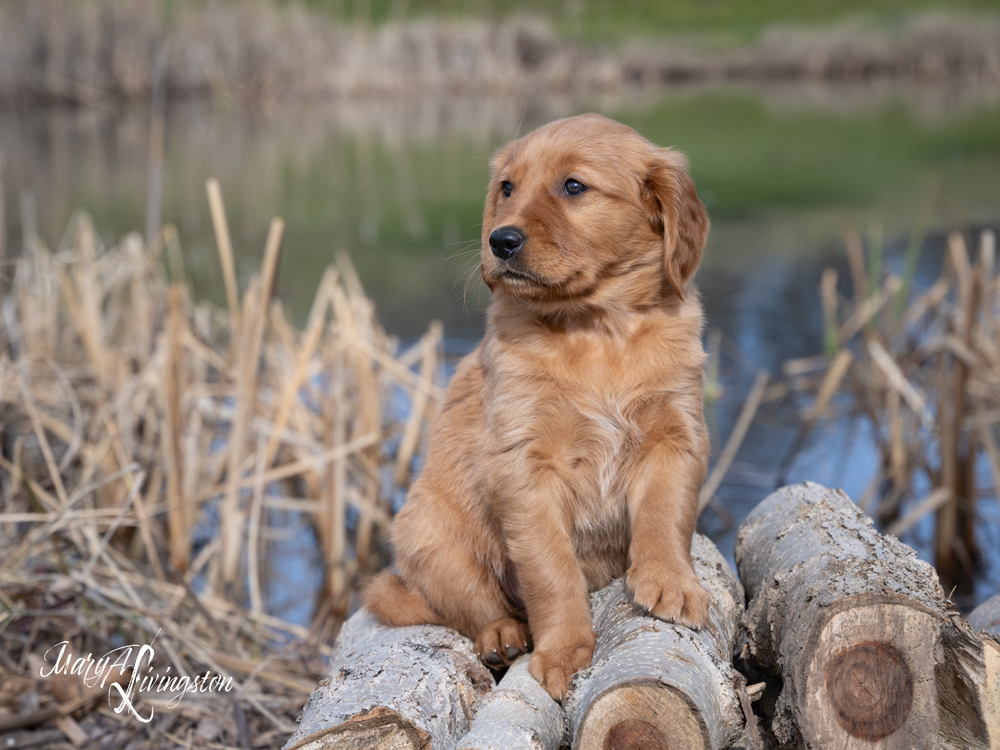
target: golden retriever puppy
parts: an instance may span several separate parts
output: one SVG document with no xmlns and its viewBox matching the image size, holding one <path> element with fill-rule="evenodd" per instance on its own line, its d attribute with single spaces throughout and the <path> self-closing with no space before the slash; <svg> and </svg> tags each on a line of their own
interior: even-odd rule
<svg viewBox="0 0 1000 750">
<path fill-rule="evenodd" d="M 426 463 L 392 529 L 397 572 L 383 572 L 367 585 L 363 602 L 387 625 L 444 624 L 475 640 L 476 653 L 490 667 L 506 665 L 534 642 L 529 671 L 555 699 L 563 698 L 572 673 L 590 666 L 595 642 L 587 594 L 624 575 L 636 602 L 655 616 L 697 628 L 705 622 L 709 599 L 695 575 L 689 553 L 709 450 L 702 405 L 704 352 L 701 343 L 703 316 L 696 290 L 688 284 L 699 264 L 709 224 L 680 152 L 654 146 L 631 128 L 590 113 L 553 122 L 505 146 L 496 155 L 483 214 L 481 273 L 493 296 L 484 341 L 459 364 L 431 430 Z"/>
</svg>

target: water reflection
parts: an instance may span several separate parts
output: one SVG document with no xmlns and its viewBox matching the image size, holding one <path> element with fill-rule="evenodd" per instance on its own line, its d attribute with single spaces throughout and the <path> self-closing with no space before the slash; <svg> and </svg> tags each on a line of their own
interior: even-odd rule
<svg viewBox="0 0 1000 750">
<path fill-rule="evenodd" d="M 656 98 L 511 100 L 483 99 L 342 102 L 253 114 L 217 109 L 206 103 L 172 103 L 167 114 L 163 217 L 178 226 L 195 295 L 224 304 L 223 288 L 204 190 L 205 179 L 213 175 L 222 183 L 241 277 L 247 278 L 258 266 L 270 217 L 278 214 L 288 222 L 277 292 L 301 322 L 323 269 L 339 249 L 349 251 L 387 329 L 405 339 L 421 333 L 433 317 L 443 319 L 451 351 L 469 350 L 481 334 L 488 293 L 477 275 L 482 200 L 491 153 L 504 142 L 553 118 L 595 109 L 632 125 L 655 142 L 677 146 L 691 157 L 693 175 L 713 217 L 713 230 L 698 278 L 710 326 L 723 332 L 722 398 L 707 408 L 715 447 L 729 431 L 756 370 L 763 367 L 777 374 L 784 359 L 815 354 L 822 343 L 817 286 L 823 266 L 843 265 L 842 224 L 880 222 L 889 241 L 887 258 L 898 257 L 931 174 L 943 185 L 932 225 L 943 228 L 1000 222 L 1000 104 L 993 93 L 955 90 L 812 87 L 691 89 Z M 4 157 L 10 246 L 19 246 L 19 194 L 35 195 L 40 237 L 55 247 L 73 207 L 86 207 L 107 242 L 144 225 L 148 152 L 148 112 L 140 108 L 120 111 L 74 110 L 0 111 L 0 149 Z M 737 522 L 772 486 L 775 468 L 791 439 L 789 413 L 771 408 L 756 422 L 720 495 Z M 815 435 L 788 477 L 842 485 L 852 497 L 861 497 L 876 461 L 863 429 L 845 421 Z M 312 532 L 295 532 L 293 563 L 275 558 L 280 576 L 301 581 L 310 567 L 301 555 Z M 730 555 L 733 532 L 709 511 L 703 523 Z M 1000 561 L 993 557 L 977 589 L 977 599 L 1000 587 Z M 937 275 L 941 242 L 939 236 L 928 244 L 921 273 L 927 280 Z M 999 550 L 995 538 L 983 538 L 983 550 Z M 928 530 L 919 526 L 913 538 L 919 542 Z M 982 530 L 996 537 L 1000 522 Z M 997 504 L 983 501 L 984 515 Z"/>
</svg>

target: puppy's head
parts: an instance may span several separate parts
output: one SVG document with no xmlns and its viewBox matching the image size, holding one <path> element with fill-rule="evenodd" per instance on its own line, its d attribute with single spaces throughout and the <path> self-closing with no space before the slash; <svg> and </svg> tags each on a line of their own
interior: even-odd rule
<svg viewBox="0 0 1000 750">
<path fill-rule="evenodd" d="M 555 121 L 505 146 L 496 154 L 484 211 L 481 272 L 490 290 L 512 296 L 541 312 L 555 312 L 561 309 L 621 309 L 648 305 L 671 294 L 683 299 L 685 288 L 699 264 L 710 223 L 689 176 L 685 157 L 675 150 L 655 146 L 628 127 L 598 115 L 590 114 Z"/>
</svg>

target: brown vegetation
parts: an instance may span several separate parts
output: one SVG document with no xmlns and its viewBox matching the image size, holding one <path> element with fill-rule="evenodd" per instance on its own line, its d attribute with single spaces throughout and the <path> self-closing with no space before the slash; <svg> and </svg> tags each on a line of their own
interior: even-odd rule
<svg viewBox="0 0 1000 750">
<path fill-rule="evenodd" d="M 845 301 L 837 293 L 837 271 L 827 268 L 820 287 L 826 321 L 827 355 L 786 363 L 785 370 L 793 385 L 816 391 L 815 401 L 805 416 L 798 446 L 818 420 L 836 409 L 831 407 L 841 393 L 847 408 L 870 422 L 881 462 L 859 506 L 886 526 L 889 534 L 902 535 L 928 514 L 936 512 L 935 563 L 947 591 L 956 585 L 961 596 L 971 584 L 979 555 L 976 537 L 976 506 L 980 492 L 976 485 L 976 464 L 983 455 L 993 475 L 994 492 L 1000 491 L 1000 455 L 995 430 L 1000 421 L 1000 349 L 997 345 L 997 305 L 1000 282 L 995 263 L 995 238 L 992 231 L 981 232 L 976 257 L 971 259 L 964 236 L 956 231 L 949 235 L 941 276 L 922 294 L 912 292 L 912 280 L 923 235 L 915 232 L 901 276 L 883 271 L 880 240 L 877 233 L 865 244 L 853 229 L 846 236 L 854 298 Z"/>
<path fill-rule="evenodd" d="M 166 50 L 166 81 L 172 95 L 210 95 L 223 102 L 233 100 L 266 104 L 285 98 L 317 98 L 350 95 L 392 95 L 426 93 L 500 93 L 605 92 L 658 87 L 684 81 L 733 80 L 806 80 L 849 81 L 885 78 L 922 82 L 951 81 L 993 87 L 1000 85 L 1000 23 L 995 19 L 924 16 L 891 34 L 849 24 L 824 31 L 775 30 L 750 47 L 709 54 L 673 38 L 612 52 L 561 40 L 541 21 L 423 21 L 389 24 L 378 28 L 350 27 L 297 6 L 284 8 L 258 1 L 176 4 L 168 18 L 158 0 L 6 0 L 0 7 L 0 101 L 43 100 L 89 103 L 150 97 L 158 51 Z"/>
<path fill-rule="evenodd" d="M 148 643 L 155 633 L 179 673 L 224 672 L 267 685 L 268 699 L 262 704 L 258 687 L 242 690 L 234 708 L 225 697 L 222 714 L 239 724 L 245 699 L 254 731 L 286 733 L 317 678 L 312 659 L 346 615 L 350 588 L 358 573 L 385 565 L 383 537 L 392 512 L 390 501 L 406 484 L 425 419 L 440 396 L 436 380 L 441 330 L 436 322 L 414 348 L 397 356 L 396 343 L 384 333 L 347 259 L 326 271 L 303 332 L 290 325 L 271 294 L 282 238 L 282 221 L 273 221 L 261 272 L 239 297 L 221 198 L 213 180 L 208 188 L 226 283 L 227 311 L 189 300 L 177 234 L 166 226 L 148 247 L 135 233 L 103 252 L 87 215 L 77 214 L 55 253 L 32 236 L 3 293 L 0 320 L 0 597 L 0 683 L 16 677 L 39 695 L 55 690 L 36 669 L 44 649 L 68 637 L 76 650 L 106 652 L 109 635 L 118 629 L 135 643 Z M 269 517 L 296 512 L 312 519 L 326 560 L 325 604 L 312 632 L 268 614 L 264 583 Z M 0 727 L 8 729 L 40 723 L 44 714 L 0 703 Z M 184 715 L 192 728 L 221 710 L 210 701 Z M 193 549 L 197 528 L 209 529 L 212 542 Z M 413 403 L 407 416 L 397 407 L 402 396 Z M 398 445 L 394 456 L 382 451 L 385 440 Z M 208 503 L 219 520 L 204 512 Z"/>
</svg>

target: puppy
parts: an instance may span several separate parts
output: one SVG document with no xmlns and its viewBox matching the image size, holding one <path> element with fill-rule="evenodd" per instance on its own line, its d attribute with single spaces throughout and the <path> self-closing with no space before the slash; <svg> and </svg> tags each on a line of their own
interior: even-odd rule
<svg viewBox="0 0 1000 750">
<path fill-rule="evenodd" d="M 709 450 L 702 406 L 704 352 L 701 345 L 702 313 L 696 290 L 688 284 L 699 264 L 710 223 L 680 153 L 653 145 L 629 127 L 590 113 L 553 122 L 505 146 L 495 155 L 483 219 L 481 273 L 493 296 L 485 339 L 458 367 L 431 430 L 426 463 L 392 529 L 397 572 L 383 572 L 367 585 L 363 600 L 370 611 L 388 625 L 443 624 L 475 640 L 475 652 L 490 667 L 506 665 L 534 642 L 529 671 L 552 697 L 562 699 L 572 673 L 590 666 L 595 642 L 587 594 L 624 575 L 636 602 L 657 617 L 697 628 L 707 620 L 708 596 L 695 576 L 689 553 Z"/>
</svg>

